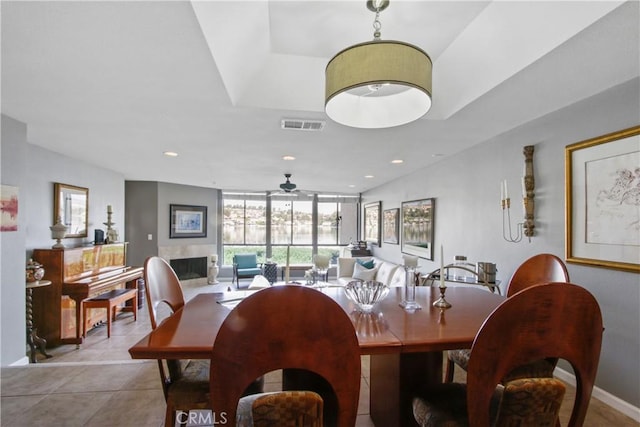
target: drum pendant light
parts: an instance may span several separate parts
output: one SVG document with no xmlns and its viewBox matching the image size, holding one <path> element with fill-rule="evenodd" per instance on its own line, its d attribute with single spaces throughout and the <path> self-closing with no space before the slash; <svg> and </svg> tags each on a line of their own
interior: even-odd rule
<svg viewBox="0 0 640 427">
<path fill-rule="evenodd" d="M 349 47 L 336 54 L 329 62 L 325 71 L 325 111 L 331 119 L 344 125 L 359 128 L 382 128 L 402 125 L 414 121 L 426 114 L 431 107 L 432 79 L 432 63 L 429 55 L 419 48 L 405 42 L 380 40 L 379 13 L 388 6 L 390 0 L 368 0 L 366 6 L 377 14 L 374 23 L 374 40 Z"/>
</svg>

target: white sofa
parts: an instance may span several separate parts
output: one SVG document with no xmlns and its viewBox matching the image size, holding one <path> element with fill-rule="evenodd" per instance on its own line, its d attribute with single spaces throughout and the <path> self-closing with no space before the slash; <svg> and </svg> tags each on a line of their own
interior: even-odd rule
<svg viewBox="0 0 640 427">
<path fill-rule="evenodd" d="M 337 268 L 337 283 L 343 286 L 351 281 L 355 280 L 354 273 L 357 268 L 355 264 L 357 259 L 364 261 L 374 260 L 374 266 L 375 272 L 370 280 L 375 280 L 386 284 L 391 287 L 396 286 L 405 286 L 406 274 L 403 266 L 386 261 L 376 257 L 358 257 L 356 258 L 339 258 Z"/>
</svg>

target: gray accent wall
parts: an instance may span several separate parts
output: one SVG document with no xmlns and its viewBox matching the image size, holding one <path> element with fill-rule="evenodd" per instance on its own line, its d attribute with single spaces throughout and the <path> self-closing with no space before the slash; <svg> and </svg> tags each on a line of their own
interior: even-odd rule
<svg viewBox="0 0 640 427">
<path fill-rule="evenodd" d="M 548 252 L 564 258 L 565 240 L 564 153 L 567 145 L 627 128 L 640 124 L 640 82 L 636 79 L 584 101 L 506 133 L 456 155 L 444 157 L 442 161 L 372 190 L 363 194 L 363 204 L 381 200 L 383 209 L 400 207 L 403 201 L 435 197 L 435 261 L 419 260 L 421 271 L 428 272 L 439 267 L 441 244 L 444 248 L 445 263 L 453 262 L 454 255 L 466 255 L 471 262 L 482 261 L 496 263 L 503 290 L 516 267 L 527 258 L 538 253 Z M 594 294 L 602 310 L 605 328 L 597 382 L 598 387 L 635 406 L 640 407 L 640 278 L 638 274 L 609 269 L 568 264 L 571 282 L 581 285 Z M 502 212 L 500 206 L 500 181 L 507 178 L 512 199 L 512 224 L 522 220 L 523 212 L 520 197 L 524 158 L 522 150 L 525 145 L 534 145 L 535 203 L 535 235 L 530 242 L 508 243 L 502 237 Z M 382 243 L 381 247 L 374 247 L 374 254 L 388 260 L 401 262 L 401 246 Z M 565 364 L 560 366 L 571 373 L 571 368 Z M 424 135 L 424 143 L 429 144 L 429 135 Z"/>
<path fill-rule="evenodd" d="M 154 256 L 159 254 L 158 247 L 194 245 L 216 245 L 218 241 L 218 210 L 219 190 L 207 188 L 159 182 L 137 181 L 127 181 L 125 185 L 126 191 L 126 210 L 127 214 L 126 233 L 130 244 L 136 251 L 129 251 L 129 264 L 142 266 L 147 256 Z M 170 222 L 170 204 L 207 206 L 207 236 L 203 238 L 169 238 Z M 152 240 L 147 239 L 151 234 Z"/>
</svg>

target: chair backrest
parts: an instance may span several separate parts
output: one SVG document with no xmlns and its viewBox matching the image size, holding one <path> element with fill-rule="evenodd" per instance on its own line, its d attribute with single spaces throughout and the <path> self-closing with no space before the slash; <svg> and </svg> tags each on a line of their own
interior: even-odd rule
<svg viewBox="0 0 640 427">
<path fill-rule="evenodd" d="M 316 254 L 314 255 L 313 256 L 313 265 L 318 269 L 328 269 L 330 265 L 330 263 L 331 257 L 326 255 Z"/>
<path fill-rule="evenodd" d="M 565 263 L 558 257 L 552 254 L 542 253 L 534 256 L 523 262 L 516 270 L 510 280 L 506 294 L 508 297 L 532 285 L 550 282 L 570 282 L 569 275 Z"/>
<path fill-rule="evenodd" d="M 185 301 L 180 282 L 172 267 L 162 258 L 155 256 L 151 256 L 146 259 L 144 265 L 144 271 L 145 289 L 146 297 L 152 329 L 156 328 L 158 321 L 157 316 L 158 308 L 161 303 L 166 303 L 173 313 L 184 306 Z"/>
<path fill-rule="evenodd" d="M 242 301 L 231 311 L 219 329 L 212 352 L 210 376 L 211 403 L 217 412 L 225 412 L 230 425 L 235 425 L 237 405 L 244 389 L 258 377 L 274 370 L 289 368 L 311 371 L 323 377 L 331 386 L 338 402 L 338 426 L 353 426 L 356 419 L 360 385 L 360 351 L 353 324 L 345 311 L 332 299 L 318 290 L 295 285 L 285 285 L 260 290 Z"/>
<path fill-rule="evenodd" d="M 575 400 L 569 426 L 579 426 L 583 424 L 595 380 L 601 348 L 603 329 L 601 312 L 598 304 L 592 294 L 582 287 L 568 283 L 547 283 L 527 288 L 506 299 L 484 322 L 473 343 L 467 374 L 467 401 L 470 426 L 489 426 L 489 409 L 491 397 L 502 378 L 514 368 L 543 358 L 554 358 L 565 359 L 572 365 L 577 383 Z"/>
<path fill-rule="evenodd" d="M 239 269 L 249 268 L 253 268 L 257 267 L 257 254 L 237 254 L 233 256 L 233 261 Z"/>
</svg>

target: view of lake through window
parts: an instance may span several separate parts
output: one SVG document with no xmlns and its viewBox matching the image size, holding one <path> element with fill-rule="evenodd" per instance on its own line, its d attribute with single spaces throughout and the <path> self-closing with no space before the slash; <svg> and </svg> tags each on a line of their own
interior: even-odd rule
<svg viewBox="0 0 640 427">
<path fill-rule="evenodd" d="M 338 247 L 348 244 L 350 240 L 357 238 L 357 204 L 353 201 L 349 203 L 319 201 L 315 198 L 307 198 L 300 200 L 279 200 L 274 197 L 271 201 L 265 196 L 253 196 L 244 198 L 236 196 L 224 197 L 223 208 L 224 224 L 223 228 L 224 264 L 229 263 L 235 253 L 251 251 L 257 252 L 261 263 L 268 258 L 279 263 L 286 263 L 286 247 L 291 246 L 290 257 L 292 263 L 309 263 L 313 253 L 321 253 L 333 256 L 338 252 Z M 318 220 L 314 222 L 314 203 Z M 314 252 L 314 232 L 317 245 Z"/>
</svg>

